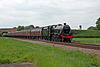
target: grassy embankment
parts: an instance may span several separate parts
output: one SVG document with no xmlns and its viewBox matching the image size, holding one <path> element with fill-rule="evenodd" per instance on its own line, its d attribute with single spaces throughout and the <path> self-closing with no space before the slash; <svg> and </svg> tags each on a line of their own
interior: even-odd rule
<svg viewBox="0 0 100 67">
<path fill-rule="evenodd" d="M 78 51 L 72 51 L 68 52 L 57 47 L 44 46 L 36 44 L 34 44 L 26 42 L 15 40 L 10 38 L 6 39 L 4 38 L 0 38 L 0 64 L 10 63 L 23 62 L 32 62 L 38 67 L 99 67 L 100 65 L 100 60 L 97 60 L 93 57 L 95 56 L 90 56 L 82 53 Z"/>
<path fill-rule="evenodd" d="M 74 42 L 88 43 L 95 44 L 100 44 L 100 30 L 72 30 L 72 32 L 74 36 Z"/>
<path fill-rule="evenodd" d="M 74 36 L 74 37 L 83 38 L 87 37 L 88 38 L 92 37 L 95 38 L 100 38 L 100 30 L 72 30 L 72 32 Z"/>
</svg>

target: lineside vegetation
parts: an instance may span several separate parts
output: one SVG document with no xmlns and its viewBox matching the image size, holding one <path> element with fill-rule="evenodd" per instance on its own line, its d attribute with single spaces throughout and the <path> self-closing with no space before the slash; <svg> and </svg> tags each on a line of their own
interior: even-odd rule
<svg viewBox="0 0 100 67">
<path fill-rule="evenodd" d="M 76 38 L 92 38 L 90 37 L 95 38 L 100 38 L 100 31 L 98 30 L 74 30 L 70 31 L 73 33 L 75 39 Z"/>
<path fill-rule="evenodd" d="M 63 50 L 57 47 L 43 46 L 44 45 L 34 44 L 30 43 L 17 40 L 16 40 L 9 38 L 0 38 L 0 64 L 16 63 L 17 62 L 30 62 L 34 63 L 36 67 L 99 67 L 100 65 L 100 60 L 96 60 L 93 55 L 88 55 L 81 53 L 83 52 L 77 51 L 71 51 L 67 52 L 66 50 Z"/>
</svg>

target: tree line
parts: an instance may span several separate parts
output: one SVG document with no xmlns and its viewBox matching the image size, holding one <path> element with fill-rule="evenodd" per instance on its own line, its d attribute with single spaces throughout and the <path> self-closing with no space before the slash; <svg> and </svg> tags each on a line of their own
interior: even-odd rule
<svg viewBox="0 0 100 67">
<path fill-rule="evenodd" d="M 20 25 L 17 27 L 13 27 L 13 29 L 17 29 L 17 31 L 24 30 L 32 29 L 37 28 L 39 28 L 39 26 L 34 27 L 36 26 L 33 25 L 25 26 L 20 26 Z M 91 26 L 86 30 L 100 30 L 100 17 L 99 17 L 96 22 L 96 27 L 92 26 Z M 82 28 L 81 24 L 80 27 L 79 25 L 80 29 Z"/>
<path fill-rule="evenodd" d="M 91 26 L 87 29 L 90 30 L 100 30 L 100 17 L 99 17 L 96 22 L 96 27 Z"/>
<path fill-rule="evenodd" d="M 25 26 L 20 26 L 20 25 L 17 27 L 13 27 L 13 29 L 17 29 L 17 31 L 24 30 L 34 29 L 35 28 L 39 28 L 39 26 L 34 27 L 36 26 L 33 25 Z"/>
</svg>

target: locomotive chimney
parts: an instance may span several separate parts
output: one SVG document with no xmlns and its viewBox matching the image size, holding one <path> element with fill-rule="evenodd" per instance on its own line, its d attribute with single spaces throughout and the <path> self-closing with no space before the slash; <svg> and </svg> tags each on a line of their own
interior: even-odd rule
<svg viewBox="0 0 100 67">
<path fill-rule="evenodd" d="M 66 25 L 66 23 L 63 24 Z"/>
</svg>

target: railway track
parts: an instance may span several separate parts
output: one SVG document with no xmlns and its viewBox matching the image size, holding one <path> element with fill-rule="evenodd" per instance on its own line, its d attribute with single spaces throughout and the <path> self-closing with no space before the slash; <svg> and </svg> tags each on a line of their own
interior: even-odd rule
<svg viewBox="0 0 100 67">
<path fill-rule="evenodd" d="M 72 42 L 74 43 L 61 42 L 50 41 L 42 40 L 30 39 L 27 40 L 39 41 L 48 43 L 60 45 L 70 46 L 75 47 L 84 48 L 89 49 L 100 50 L 100 45 L 98 44 L 92 44 L 82 43 L 78 43 Z M 20 38 L 15 38 L 18 39 L 26 40 L 28 39 Z"/>
<path fill-rule="evenodd" d="M 76 43 L 72 42 L 74 43 L 61 42 L 48 41 L 46 41 L 38 40 L 44 42 L 51 43 L 59 45 L 71 46 L 76 47 L 85 48 L 89 49 L 100 50 L 100 45 L 99 44 L 97 45 L 98 44 L 93 44 L 81 43 Z"/>
</svg>

